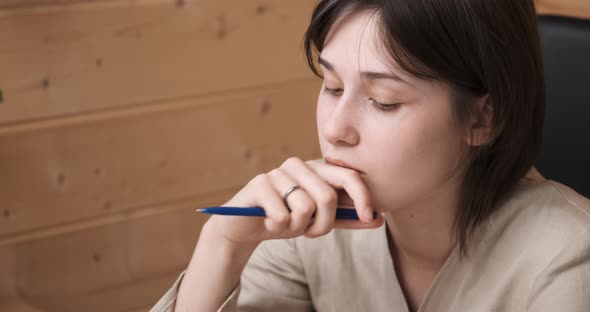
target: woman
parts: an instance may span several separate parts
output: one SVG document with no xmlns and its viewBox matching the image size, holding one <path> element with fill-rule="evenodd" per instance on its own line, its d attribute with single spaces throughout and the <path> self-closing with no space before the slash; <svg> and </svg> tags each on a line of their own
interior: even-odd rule
<svg viewBox="0 0 590 312">
<path fill-rule="evenodd" d="M 544 80 L 534 5 L 531 0 L 395 0 L 381 1 L 325 0 L 318 3 L 303 42 L 312 71 L 324 79 L 317 105 L 317 126 L 323 160 L 305 161 L 292 157 L 277 169 L 257 176 L 224 205 L 229 206 L 262 206 L 266 211 L 266 218 L 214 216 L 205 223 L 188 269 L 152 311 L 486 311 L 590 311 L 590 201 L 564 185 L 544 178 L 531 166 L 541 142 L 545 100 Z M 350 204 L 359 213 L 360 221 L 335 220 L 335 208 Z"/>
</svg>

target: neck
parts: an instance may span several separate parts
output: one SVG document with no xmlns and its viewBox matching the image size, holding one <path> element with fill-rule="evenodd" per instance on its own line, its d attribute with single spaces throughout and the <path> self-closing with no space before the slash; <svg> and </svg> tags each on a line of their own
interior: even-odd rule
<svg viewBox="0 0 590 312">
<path fill-rule="evenodd" d="M 458 204 L 459 190 L 459 184 L 451 179 L 434 191 L 424 200 L 411 206 L 384 212 L 384 217 L 390 237 L 390 251 L 394 257 L 400 264 L 407 265 L 417 269 L 438 272 L 452 251 L 456 243 L 456 239 L 453 230 L 453 224 Z"/>
</svg>

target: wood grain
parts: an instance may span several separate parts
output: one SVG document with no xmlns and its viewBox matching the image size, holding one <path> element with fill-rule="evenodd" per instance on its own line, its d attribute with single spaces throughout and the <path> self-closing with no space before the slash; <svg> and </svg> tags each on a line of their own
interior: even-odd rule
<svg viewBox="0 0 590 312">
<path fill-rule="evenodd" d="M 50 295 L 31 297 L 27 297 L 25 302 L 32 306 L 42 307 L 42 311 L 79 312 L 77 311 L 93 312 L 116 311 L 142 311 L 147 312 L 166 291 L 178 276 L 180 269 L 143 280 L 138 280 L 119 286 L 115 286 L 86 293 Z M 25 310 L 22 312 L 38 312 L 35 310 Z M 7 310 L 6 312 L 16 312 Z"/>
<path fill-rule="evenodd" d="M 5 10 L 9 10 L 31 8 L 37 8 L 49 6 L 66 6 L 70 7 L 74 5 L 81 4 L 87 5 L 90 4 L 102 4 L 122 2 L 127 0 L 0 0 L 0 9 Z"/>
<path fill-rule="evenodd" d="M 198 231 L 206 220 L 206 216 L 195 213 L 194 208 L 190 206 L 184 209 L 155 216 L 135 218 L 104 226 L 77 231 L 75 235 L 65 234 L 18 244 L 15 248 L 17 287 L 19 294 L 28 302 L 58 311 L 75 311 L 75 307 L 86 306 L 85 311 L 111 311 L 115 309 L 128 309 L 135 305 L 143 306 L 154 302 L 170 285 L 180 270 L 186 267 L 198 238 Z M 145 287 L 149 287 L 154 290 L 149 292 L 136 290 Z M 204 201 L 195 201 L 194 206 L 203 205 Z M 154 277 L 160 281 L 154 284 Z"/>
<path fill-rule="evenodd" d="M 0 6 L 0 87 L 3 97 L 0 107 L 0 304 L 0 311 L 147 311 L 186 267 L 205 217 L 194 213 L 195 208 L 223 203 L 256 174 L 274 168 L 291 155 L 309 159 L 319 156 L 314 114 L 319 83 L 305 66 L 300 44 L 314 1 L 293 1 L 89 0 L 2 0 Z"/>
<path fill-rule="evenodd" d="M 208 216 L 195 213 L 194 208 L 211 205 L 230 194 L 219 194 L 209 198 L 202 198 L 186 204 L 184 208 L 164 209 L 164 213 L 156 215 L 131 215 L 125 220 L 99 227 L 91 227 L 79 230 L 74 233 L 64 233 L 8 246 L 0 247 L 0 271 L 3 277 L 0 281 L 0 298 L 3 298 L 0 311 L 20 311 L 11 309 L 24 309 L 28 307 L 39 306 L 48 311 L 74 311 L 83 305 L 85 311 L 104 311 L 127 310 L 132 308 L 153 305 L 187 264 L 198 238 L 198 232 Z"/>
<path fill-rule="evenodd" d="M 179 6 L 176 1 L 143 2 L 121 1 L 109 6 L 97 7 L 86 5 L 73 8 L 66 6 L 51 10 L 7 10 L 13 14 L 0 18 L 0 80 L 5 99 L 0 106 L 0 126 L 62 116 L 67 116 L 122 107 L 138 106 L 153 102 L 226 92 L 231 90 L 311 77 L 311 72 L 306 68 L 300 44 L 309 16 L 313 1 L 274 1 L 262 3 L 256 0 L 226 1 L 207 0 L 203 1 L 188 1 Z"/>
<path fill-rule="evenodd" d="M 119 116 L 104 115 L 80 121 L 76 118 L 61 120 L 59 124 L 22 129 L 14 128 L 0 134 L 0 146 L 9 147 L 0 149 L 0 171 L 4 177 L 0 180 L 0 240 L 30 231 L 98 217 L 145 209 L 175 201 L 183 201 L 243 184 L 262 170 L 278 165 L 291 155 L 306 157 L 319 156 L 314 118 L 315 102 L 319 85 L 316 80 L 305 80 L 300 82 L 233 93 L 221 97 L 188 99 L 156 107 L 149 111 L 131 111 Z"/>
</svg>

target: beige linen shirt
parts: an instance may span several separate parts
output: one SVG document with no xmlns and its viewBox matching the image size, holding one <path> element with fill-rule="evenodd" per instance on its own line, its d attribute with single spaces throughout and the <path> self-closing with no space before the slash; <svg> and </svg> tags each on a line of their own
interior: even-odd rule
<svg viewBox="0 0 590 312">
<path fill-rule="evenodd" d="M 590 312 L 590 201 L 570 188 L 555 181 L 542 179 L 533 181 L 523 179 L 513 194 L 477 233 L 470 250 L 470 260 L 460 260 L 457 247 L 452 251 L 420 305 L 419 312 L 527 311 L 534 312 Z M 316 238 L 297 237 L 293 239 L 264 241 L 257 248 L 244 269 L 240 282 L 229 296 L 219 311 L 269 311 L 292 312 L 304 311 L 339 312 L 366 311 L 408 312 L 408 308 L 396 275 L 388 247 L 385 224 L 379 228 L 366 230 L 332 230 L 329 234 Z M 172 311 L 178 289 L 183 274 L 151 310 L 155 312 Z"/>
</svg>

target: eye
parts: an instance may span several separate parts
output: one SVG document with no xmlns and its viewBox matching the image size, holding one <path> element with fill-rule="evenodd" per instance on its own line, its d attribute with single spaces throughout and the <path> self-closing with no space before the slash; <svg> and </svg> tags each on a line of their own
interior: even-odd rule
<svg viewBox="0 0 590 312">
<path fill-rule="evenodd" d="M 381 111 L 393 111 L 398 109 L 401 104 L 402 103 L 387 104 L 378 102 L 370 98 L 369 100 L 373 106 L 377 109 Z M 342 88 L 336 88 L 334 89 L 324 86 L 323 90 L 323 93 L 333 96 L 339 96 L 342 94 L 343 90 Z"/>
<path fill-rule="evenodd" d="M 369 100 L 375 108 L 376 108 L 381 111 L 392 111 L 396 110 L 400 107 L 401 103 L 387 104 L 378 102 L 372 99 L 369 99 Z"/>
<path fill-rule="evenodd" d="M 335 89 L 327 88 L 329 87 L 324 87 L 323 90 L 324 93 L 331 95 L 336 96 L 340 95 L 343 91 L 343 89 L 339 88 Z"/>
</svg>

